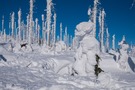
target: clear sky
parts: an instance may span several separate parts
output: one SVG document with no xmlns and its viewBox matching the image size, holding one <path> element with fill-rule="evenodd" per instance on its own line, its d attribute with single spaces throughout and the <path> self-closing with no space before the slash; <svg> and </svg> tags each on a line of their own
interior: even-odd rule
<svg viewBox="0 0 135 90">
<path fill-rule="evenodd" d="M 135 44 L 135 6 L 134 6 L 131 8 L 133 0 L 100 0 L 100 3 L 99 8 L 104 8 L 106 13 L 106 18 L 105 22 L 107 27 L 109 28 L 110 36 L 110 40 L 113 34 L 117 35 L 116 36 L 116 44 L 120 41 L 123 35 L 125 35 L 127 41 L 130 45 L 131 41 Z M 59 31 L 59 25 L 61 21 L 63 24 L 63 30 L 67 25 L 68 29 L 68 34 L 69 32 L 72 36 L 74 33 L 74 31 L 77 24 L 83 21 L 88 21 L 88 17 L 87 13 L 88 7 L 93 7 L 93 0 L 53 0 L 53 3 L 55 3 L 55 10 L 57 14 L 57 34 Z M 16 21 L 17 19 L 17 13 L 20 7 L 22 10 L 22 17 L 24 21 L 26 21 L 26 17 L 29 11 L 29 0 L 0 0 L 0 22 L 2 19 L 3 14 L 5 17 L 5 27 L 7 31 L 8 29 L 8 24 L 10 13 L 14 11 L 16 15 Z M 34 7 L 35 5 L 34 12 L 34 19 L 37 17 L 41 23 L 41 14 L 45 14 L 46 4 L 46 0 L 35 0 L 35 2 Z M 0 23 L 0 30 L 1 28 L 1 21 Z M 98 29 L 97 32 L 99 31 Z"/>
</svg>

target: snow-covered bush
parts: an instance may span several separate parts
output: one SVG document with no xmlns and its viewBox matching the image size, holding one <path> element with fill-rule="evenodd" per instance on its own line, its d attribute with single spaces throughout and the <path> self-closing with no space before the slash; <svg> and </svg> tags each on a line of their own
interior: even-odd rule
<svg viewBox="0 0 135 90">
<path fill-rule="evenodd" d="M 58 41 L 55 46 L 55 50 L 56 52 L 60 52 L 64 50 L 66 50 L 66 44 L 62 41 Z"/>
</svg>

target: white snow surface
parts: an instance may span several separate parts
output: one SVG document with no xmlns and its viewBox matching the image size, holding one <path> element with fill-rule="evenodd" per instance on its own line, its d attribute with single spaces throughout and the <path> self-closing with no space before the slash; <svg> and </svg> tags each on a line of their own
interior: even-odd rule
<svg viewBox="0 0 135 90">
<path fill-rule="evenodd" d="M 128 64 L 131 70 L 125 72 L 118 68 L 118 63 L 116 63 L 112 56 L 108 54 L 104 54 L 100 55 L 102 60 L 101 61 L 100 66 L 105 72 L 100 74 L 98 79 L 96 79 L 90 76 L 71 76 L 70 74 L 70 70 L 72 65 L 74 61 L 74 57 L 75 53 L 74 51 L 64 51 L 60 53 L 49 54 L 51 51 L 47 54 L 48 53 L 41 53 L 42 49 L 41 46 L 37 47 L 37 45 L 32 45 L 33 51 L 34 52 L 25 52 L 21 50 L 17 53 L 11 52 L 7 50 L 8 45 L 0 45 L 0 90 L 135 90 L 135 74 L 133 70 L 134 70 L 135 64 L 135 58 L 131 57 L 128 61 Z"/>
</svg>

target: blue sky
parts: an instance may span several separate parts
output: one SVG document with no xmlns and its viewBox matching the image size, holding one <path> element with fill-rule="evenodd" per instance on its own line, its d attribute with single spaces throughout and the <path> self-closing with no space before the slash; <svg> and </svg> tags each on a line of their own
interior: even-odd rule
<svg viewBox="0 0 135 90">
<path fill-rule="evenodd" d="M 133 0 L 100 0 L 100 3 L 99 8 L 104 8 L 106 13 L 106 17 L 105 21 L 106 25 L 109 29 L 110 35 L 111 36 L 114 34 L 116 35 L 116 44 L 119 42 L 124 34 L 126 37 L 127 42 L 130 44 L 131 42 L 135 43 L 135 6 L 131 7 Z M 83 21 L 88 21 L 88 17 L 87 13 L 88 7 L 93 7 L 93 0 L 53 0 L 53 1 L 55 4 L 55 10 L 57 14 L 57 34 L 59 31 L 59 25 L 61 21 L 63 24 L 63 30 L 67 25 L 68 29 L 68 34 L 69 32 L 72 36 L 74 33 L 74 31 L 77 24 Z M 26 15 L 28 14 L 29 10 L 29 0 L 0 0 L 0 22 L 1 20 L 3 15 L 5 16 L 5 27 L 7 31 L 8 29 L 8 21 L 10 20 L 9 17 L 10 13 L 14 11 L 16 15 L 16 21 L 17 19 L 17 13 L 20 7 L 22 10 L 22 18 L 25 22 L 26 20 Z M 34 20 L 35 18 L 39 18 L 40 23 L 41 21 L 41 14 L 45 14 L 46 2 L 46 0 L 35 0 L 34 16 Z M 0 23 L 0 30 L 1 28 L 1 22 Z M 111 39 L 111 37 L 109 38 Z M 98 30 L 97 31 L 98 33 Z"/>
</svg>

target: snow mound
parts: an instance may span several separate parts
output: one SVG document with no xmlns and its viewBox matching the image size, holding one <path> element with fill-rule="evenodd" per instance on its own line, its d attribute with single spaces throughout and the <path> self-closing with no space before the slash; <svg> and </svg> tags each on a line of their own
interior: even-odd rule
<svg viewBox="0 0 135 90">
<path fill-rule="evenodd" d="M 93 29 L 93 25 L 95 25 L 91 22 L 82 22 L 76 26 L 76 28 L 78 31 L 78 32 L 82 30 L 83 28 L 83 31 L 88 31 Z"/>
<path fill-rule="evenodd" d="M 58 41 L 55 46 L 55 50 L 56 52 L 60 52 L 66 50 L 66 44 L 62 41 Z"/>
</svg>

